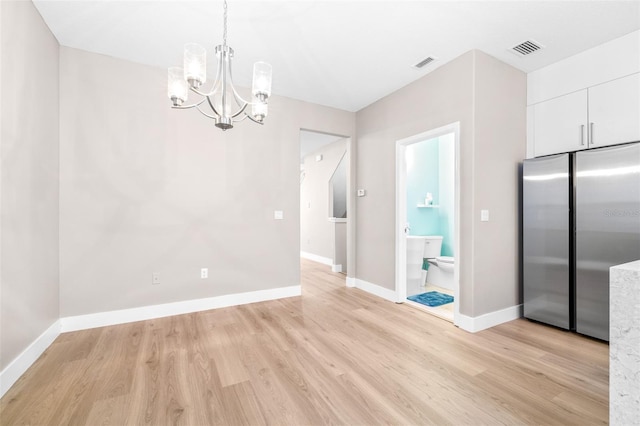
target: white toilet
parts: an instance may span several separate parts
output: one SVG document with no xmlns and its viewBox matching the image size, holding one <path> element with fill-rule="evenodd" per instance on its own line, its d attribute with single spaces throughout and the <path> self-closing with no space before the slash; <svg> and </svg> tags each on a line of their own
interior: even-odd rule
<svg viewBox="0 0 640 426">
<path fill-rule="evenodd" d="M 407 294 L 411 295 L 420 293 L 424 291 L 425 282 L 428 272 L 422 269 L 424 258 L 434 260 L 441 254 L 443 236 L 407 236 Z"/>
<path fill-rule="evenodd" d="M 437 266 L 445 272 L 448 272 L 453 273 L 454 267 L 454 257 L 448 256 L 439 256 L 437 257 L 436 258 Z"/>
<path fill-rule="evenodd" d="M 443 236 L 407 236 L 407 295 L 417 294 L 424 291 L 424 286 L 428 284 L 454 291 L 454 286 L 453 278 L 454 272 L 455 258 L 448 256 L 441 256 Z M 428 271 L 422 270 L 423 259 L 427 259 L 429 266 Z"/>
<path fill-rule="evenodd" d="M 454 291 L 454 282 L 453 278 L 454 272 L 455 258 L 448 256 L 439 256 L 429 260 L 430 265 L 428 272 L 427 280 L 428 284 Z"/>
<path fill-rule="evenodd" d="M 443 236 L 424 236 L 424 247 L 423 258 L 430 259 L 434 259 L 440 256 L 442 246 Z"/>
</svg>

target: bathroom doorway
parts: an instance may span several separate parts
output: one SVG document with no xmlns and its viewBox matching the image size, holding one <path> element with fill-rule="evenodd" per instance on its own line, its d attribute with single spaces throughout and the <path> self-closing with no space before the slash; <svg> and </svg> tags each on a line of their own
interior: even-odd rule
<svg viewBox="0 0 640 426">
<path fill-rule="evenodd" d="M 350 272 L 352 244 L 351 234 L 353 230 L 352 190 L 351 141 L 349 137 L 302 129 L 300 136 L 300 257 L 330 266 L 332 272 L 345 274 L 345 282 L 348 282 L 347 275 L 353 276 L 353 271 Z"/>
<path fill-rule="evenodd" d="M 460 261 L 459 240 L 460 171 L 459 166 L 459 122 L 451 124 L 400 140 L 396 142 L 396 292 L 399 303 L 405 303 L 457 324 L 459 316 L 459 267 Z"/>
</svg>

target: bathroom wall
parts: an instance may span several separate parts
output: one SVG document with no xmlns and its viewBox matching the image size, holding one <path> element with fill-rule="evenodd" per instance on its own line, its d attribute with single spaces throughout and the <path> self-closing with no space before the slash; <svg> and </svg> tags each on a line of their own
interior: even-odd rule
<svg viewBox="0 0 640 426">
<path fill-rule="evenodd" d="M 410 226 L 410 235 L 440 235 L 439 213 L 437 208 L 417 207 L 425 204 L 425 196 L 429 191 L 433 196 L 433 205 L 437 205 L 439 201 L 439 143 L 437 138 L 409 145 L 406 150 L 407 172 L 407 221 Z"/>
<path fill-rule="evenodd" d="M 0 338 L 0 371 L 4 369 L 59 319 L 58 220 L 58 162 L 59 128 L 58 43 L 31 2 L 0 1 L 1 77 L 0 152 L 1 162 L 0 195 L 1 205 Z"/>
<path fill-rule="evenodd" d="M 441 254 L 445 256 L 454 256 L 455 250 L 454 218 L 455 178 L 455 157 L 454 134 L 449 134 L 441 137 L 423 141 L 408 146 L 406 151 L 407 159 L 407 220 L 410 225 L 410 235 L 442 235 L 443 239 Z M 424 205 L 427 192 L 432 192 L 434 208 L 420 207 L 416 205 Z"/>
</svg>

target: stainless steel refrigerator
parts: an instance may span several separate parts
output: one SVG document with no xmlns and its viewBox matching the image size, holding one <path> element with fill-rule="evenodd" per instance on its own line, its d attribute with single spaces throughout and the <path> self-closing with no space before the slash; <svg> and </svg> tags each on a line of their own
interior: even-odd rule
<svg viewBox="0 0 640 426">
<path fill-rule="evenodd" d="M 605 340 L 609 340 L 609 268 L 614 265 L 640 259 L 640 143 L 629 144 L 526 160 L 523 165 L 523 293 L 525 317 L 567 329 L 573 329 L 582 334 Z"/>
<path fill-rule="evenodd" d="M 571 209 L 572 205 L 572 157 L 569 153 L 523 161 L 523 294 L 524 317 L 567 329 L 574 329 L 573 254 L 571 240 L 573 221 Z"/>
</svg>

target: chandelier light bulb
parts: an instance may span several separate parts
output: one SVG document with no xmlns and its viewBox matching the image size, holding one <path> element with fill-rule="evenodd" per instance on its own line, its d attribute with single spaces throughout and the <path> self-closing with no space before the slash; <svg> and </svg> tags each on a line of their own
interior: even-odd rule
<svg viewBox="0 0 640 426">
<path fill-rule="evenodd" d="M 269 104 L 258 101 L 257 101 L 252 104 L 252 115 L 257 121 L 262 122 L 264 119 L 268 114 L 268 105 Z"/>
<path fill-rule="evenodd" d="M 184 72 L 182 68 L 176 67 L 172 67 L 168 69 L 168 96 L 171 100 L 174 106 L 179 106 L 183 104 L 187 99 L 188 95 L 188 87 L 187 83 L 184 79 Z"/>
<path fill-rule="evenodd" d="M 184 78 L 192 88 L 197 88 L 206 82 L 206 50 L 198 44 L 194 43 L 187 43 L 184 47 Z"/>
<path fill-rule="evenodd" d="M 272 70 L 271 65 L 265 62 L 255 62 L 253 70 L 253 76 L 252 93 L 255 97 L 264 102 L 271 94 Z"/>
</svg>

